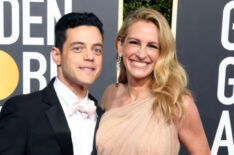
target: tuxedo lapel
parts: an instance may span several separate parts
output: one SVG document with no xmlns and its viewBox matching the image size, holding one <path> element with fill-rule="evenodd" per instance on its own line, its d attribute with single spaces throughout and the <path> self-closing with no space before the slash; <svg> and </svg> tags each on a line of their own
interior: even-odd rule
<svg viewBox="0 0 234 155">
<path fill-rule="evenodd" d="M 96 133 L 98 129 L 101 117 L 104 112 L 97 104 L 97 111 L 96 109 L 97 116 L 97 120 L 95 128 L 94 136 L 93 143 L 93 150 L 91 154 L 92 155 L 97 155 L 96 144 Z"/>
<path fill-rule="evenodd" d="M 47 117 L 49 121 L 54 132 L 56 138 L 59 144 L 64 155 L 73 155 L 73 147 L 71 138 L 71 134 L 65 115 L 62 108 L 55 91 L 53 86 L 54 78 L 44 90 L 43 93 L 43 101 L 50 105 L 50 107 L 46 112 Z"/>
<path fill-rule="evenodd" d="M 60 106 L 55 105 L 55 106 L 52 107 L 47 111 L 46 112 L 49 122 L 50 122 L 56 137 L 59 144 L 61 148 L 64 155 L 73 155 L 73 147 L 71 139 L 71 134 L 66 120 L 62 110 Z"/>
<path fill-rule="evenodd" d="M 91 153 L 91 155 L 97 155 L 96 144 L 96 133 L 99 126 L 99 124 L 101 117 L 104 112 L 98 105 L 98 103 L 96 99 L 90 94 L 89 93 L 89 98 L 93 100 L 94 101 L 97 108 L 96 110 L 97 116 L 97 120 L 95 128 L 94 136 L 93 143 L 93 149 Z"/>
<path fill-rule="evenodd" d="M 94 97 L 90 94 L 87 96 L 92 100 L 94 101 L 95 105 L 97 107 L 96 111 L 98 120 L 100 117 L 101 117 L 104 111 L 98 106 L 98 101 L 94 98 L 96 97 Z"/>
</svg>

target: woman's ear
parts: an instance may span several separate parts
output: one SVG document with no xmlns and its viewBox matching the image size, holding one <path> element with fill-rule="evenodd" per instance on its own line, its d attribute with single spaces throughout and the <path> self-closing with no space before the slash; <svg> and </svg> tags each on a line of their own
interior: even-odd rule
<svg viewBox="0 0 234 155">
<path fill-rule="evenodd" d="M 123 44 L 120 38 L 119 40 L 118 38 L 117 43 L 117 49 L 118 55 L 123 55 Z"/>
<path fill-rule="evenodd" d="M 61 65 L 61 55 L 62 55 L 60 50 L 57 48 L 56 47 L 52 47 L 51 52 L 52 58 L 55 63 L 57 66 Z"/>
</svg>

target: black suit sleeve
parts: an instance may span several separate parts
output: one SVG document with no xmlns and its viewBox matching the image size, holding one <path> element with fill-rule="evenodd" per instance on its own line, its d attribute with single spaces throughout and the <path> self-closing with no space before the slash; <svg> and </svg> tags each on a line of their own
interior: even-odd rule
<svg viewBox="0 0 234 155">
<path fill-rule="evenodd" d="M 101 118 L 102 114 L 103 116 L 104 111 L 98 106 L 97 105 L 97 110 L 96 111 L 98 116 L 96 125 L 95 130 L 93 144 L 93 149 L 91 153 L 91 155 L 97 155 L 96 142 L 96 133 L 98 129 Z"/>
<path fill-rule="evenodd" d="M 9 100 L 4 104 L 0 114 L 0 154 L 3 155 L 22 155 L 26 154 L 25 152 L 26 138 L 27 134 L 26 121 L 22 118 L 23 115 L 16 103 L 12 98 L 11 100 Z"/>
</svg>

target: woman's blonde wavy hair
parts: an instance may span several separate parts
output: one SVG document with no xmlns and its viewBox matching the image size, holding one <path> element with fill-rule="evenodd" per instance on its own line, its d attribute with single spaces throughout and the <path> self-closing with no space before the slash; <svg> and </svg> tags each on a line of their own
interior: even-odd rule
<svg viewBox="0 0 234 155">
<path fill-rule="evenodd" d="M 116 49 L 117 47 L 117 42 L 120 41 L 123 43 L 127 35 L 129 27 L 139 20 L 147 21 L 145 22 L 151 22 L 155 24 L 159 30 L 160 54 L 152 74 L 152 80 L 151 85 L 152 91 L 156 94 L 156 98 L 153 105 L 153 110 L 157 117 L 160 117 L 156 112 L 158 108 L 163 114 L 167 122 L 171 121 L 175 118 L 181 118 L 183 113 L 183 109 L 182 96 L 185 94 L 191 96 L 190 92 L 187 88 L 187 76 L 185 71 L 179 63 L 177 59 L 176 52 L 176 44 L 173 36 L 167 21 L 163 15 L 157 11 L 152 9 L 146 8 L 141 8 L 127 16 L 123 23 L 121 28 L 118 33 L 116 39 Z M 123 83 L 127 83 L 126 68 L 121 60 L 121 68 L 119 78 L 119 82 Z"/>
</svg>

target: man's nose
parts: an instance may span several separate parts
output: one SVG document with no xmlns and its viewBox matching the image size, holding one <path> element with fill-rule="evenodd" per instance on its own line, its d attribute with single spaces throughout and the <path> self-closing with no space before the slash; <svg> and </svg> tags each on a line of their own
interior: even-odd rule
<svg viewBox="0 0 234 155">
<path fill-rule="evenodd" d="M 89 61 L 93 61 L 94 59 L 94 54 L 92 50 L 93 49 L 88 49 L 85 51 L 84 58 L 85 60 Z"/>
</svg>

